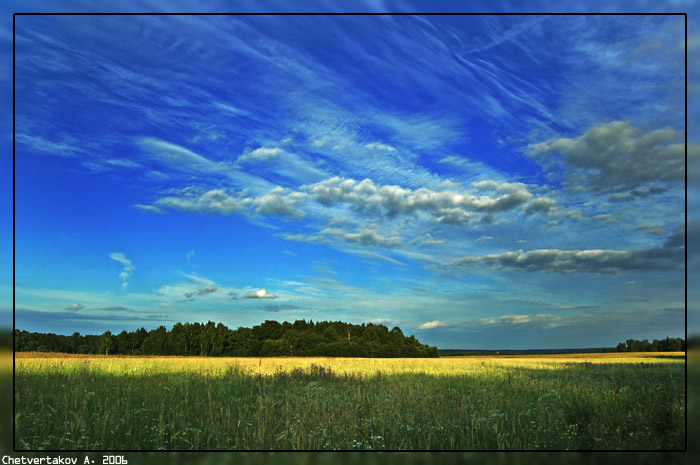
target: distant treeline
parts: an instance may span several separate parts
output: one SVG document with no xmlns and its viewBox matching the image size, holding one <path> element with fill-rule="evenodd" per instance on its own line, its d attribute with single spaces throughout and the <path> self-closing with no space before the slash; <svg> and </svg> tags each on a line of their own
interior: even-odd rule
<svg viewBox="0 0 700 465">
<path fill-rule="evenodd" d="M 512 349 L 501 350 L 455 349 L 439 349 L 440 356 L 476 356 L 481 355 L 485 356 L 500 355 L 534 355 L 557 354 L 595 353 L 603 353 L 616 352 L 616 348 L 580 348 L 576 349 L 524 349 L 520 350 Z"/>
<path fill-rule="evenodd" d="M 625 342 L 620 342 L 616 348 L 586 348 L 564 349 L 534 349 L 512 350 L 485 350 L 451 349 L 439 349 L 440 356 L 498 355 L 534 355 L 557 354 L 596 353 L 635 352 L 681 352 L 686 350 L 686 343 L 684 339 L 680 338 L 668 338 L 653 341 L 629 339 Z M 696 346 L 700 344 L 698 338 L 691 338 L 691 343 L 696 343 Z"/>
<path fill-rule="evenodd" d="M 686 341 L 682 338 L 670 338 L 669 337 L 660 340 L 654 339 L 651 343 L 647 340 L 641 340 L 629 339 L 625 342 L 618 343 L 616 350 L 619 352 L 680 352 L 686 350 Z"/>
<path fill-rule="evenodd" d="M 342 322 L 318 322 L 298 320 L 293 323 L 269 320 L 252 328 L 240 327 L 233 331 L 221 323 L 176 323 L 169 332 L 164 326 L 148 331 L 143 328 L 131 332 L 123 331 L 115 335 L 108 331 L 100 335 L 81 335 L 77 332 L 69 336 L 15 330 L 15 350 L 20 352 L 29 351 L 92 354 L 210 356 L 341 356 L 364 357 L 438 357 L 438 348 L 422 344 L 413 336 L 405 336 L 398 326 L 390 330 L 384 325 L 367 324 L 355 325 Z"/>
</svg>

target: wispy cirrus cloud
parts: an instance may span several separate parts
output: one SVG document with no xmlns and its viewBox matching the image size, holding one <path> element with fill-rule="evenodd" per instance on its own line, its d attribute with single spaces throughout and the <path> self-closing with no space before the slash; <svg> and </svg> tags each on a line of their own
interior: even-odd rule
<svg viewBox="0 0 700 465">
<path fill-rule="evenodd" d="M 128 288 L 128 278 L 132 275 L 135 268 L 132 264 L 130 260 L 126 258 L 124 254 L 120 252 L 110 253 L 109 257 L 123 265 L 123 270 L 118 277 L 123 281 L 122 286 L 123 290 Z"/>
</svg>

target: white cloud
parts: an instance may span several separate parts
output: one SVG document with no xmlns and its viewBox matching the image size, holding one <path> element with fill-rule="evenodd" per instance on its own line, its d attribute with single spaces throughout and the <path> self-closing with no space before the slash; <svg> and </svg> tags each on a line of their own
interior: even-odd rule
<svg viewBox="0 0 700 465">
<path fill-rule="evenodd" d="M 195 194 L 186 191 L 180 196 L 168 196 L 157 200 L 156 204 L 162 207 L 180 210 L 204 213 L 214 213 L 228 215 L 236 213 L 248 213 L 252 210 L 259 214 L 274 214 L 284 216 L 300 217 L 305 215 L 298 207 L 305 194 L 297 192 L 292 192 L 279 186 L 272 189 L 266 194 L 257 197 L 247 196 L 242 192 L 230 194 L 222 189 L 213 189 L 203 193 Z"/>
<path fill-rule="evenodd" d="M 155 155 L 158 159 L 172 168 L 177 168 L 187 170 L 203 170 L 207 171 L 212 170 L 216 167 L 215 163 L 208 159 L 190 150 L 175 144 L 155 138 L 145 137 L 138 140 L 140 146 L 147 151 Z"/>
<path fill-rule="evenodd" d="M 252 299 L 274 299 L 278 297 L 277 295 L 268 292 L 268 291 L 264 289 L 260 289 L 255 291 L 250 292 L 244 296 L 245 298 Z"/>
<path fill-rule="evenodd" d="M 317 183 L 300 187 L 313 199 L 323 205 L 328 206 L 338 203 L 347 203 L 355 209 L 366 214 L 384 214 L 388 216 L 419 211 L 429 212 L 441 222 L 453 224 L 463 224 L 470 218 L 473 212 L 499 212 L 511 210 L 527 202 L 532 196 L 525 185 L 520 183 L 501 183 L 494 181 L 481 181 L 472 185 L 477 191 L 488 191 L 488 195 L 475 195 L 474 193 L 446 190 L 437 192 L 427 188 L 409 189 L 394 185 L 379 185 L 368 178 L 360 182 L 350 179 L 333 177 Z"/>
<path fill-rule="evenodd" d="M 161 214 L 165 213 L 163 210 L 157 207 L 152 205 L 134 204 L 133 207 L 140 209 L 144 211 L 152 213 Z"/>
<path fill-rule="evenodd" d="M 438 160 L 438 163 L 449 164 L 462 167 L 469 166 L 473 164 L 467 158 L 463 158 L 451 155 L 441 158 L 443 159 Z"/>
<path fill-rule="evenodd" d="M 179 197 L 169 196 L 157 200 L 156 204 L 163 207 L 179 210 L 200 212 L 207 213 L 217 213 L 227 215 L 243 211 L 252 200 L 241 197 L 234 197 L 225 192 L 223 189 L 213 189 L 196 196 L 183 196 Z"/>
<path fill-rule="evenodd" d="M 109 257 L 116 261 L 120 263 L 124 266 L 123 270 L 119 276 L 123 282 L 122 286 L 125 290 L 128 286 L 128 278 L 132 275 L 135 268 L 132 264 L 130 260 L 126 258 L 124 254 L 120 252 L 110 253 Z"/>
<path fill-rule="evenodd" d="M 378 150 L 382 151 L 393 152 L 397 150 L 393 147 L 389 145 L 384 144 L 377 142 L 372 142 L 374 143 L 369 143 L 365 145 L 365 149 L 366 148 L 370 150 Z"/>
<path fill-rule="evenodd" d="M 486 325 L 501 324 L 525 324 L 533 322 L 532 316 L 528 315 L 504 315 L 497 318 L 486 318 L 479 320 L 482 324 Z"/>
<path fill-rule="evenodd" d="M 306 195 L 298 192 L 290 192 L 286 189 L 282 188 L 278 186 L 273 189 L 267 194 L 253 199 L 252 204 L 256 206 L 255 211 L 261 214 L 273 214 L 285 216 L 300 217 L 305 215 L 298 207 L 300 200 Z"/>
<path fill-rule="evenodd" d="M 84 305 L 80 304 L 73 304 L 65 307 L 66 310 L 76 311 L 84 308 Z"/>
<path fill-rule="evenodd" d="M 437 320 L 433 321 L 432 321 L 424 323 L 418 326 L 418 329 L 421 330 L 433 329 L 438 327 L 442 327 L 446 325 L 444 322 Z"/>
<path fill-rule="evenodd" d="M 403 242 L 402 238 L 395 234 L 391 236 L 383 236 L 374 229 L 366 228 L 356 232 L 350 233 L 338 228 L 327 228 L 321 231 L 321 234 L 342 239 L 347 242 L 370 246 L 378 246 L 388 248 L 396 247 Z"/>
<path fill-rule="evenodd" d="M 284 151 L 281 149 L 276 147 L 272 148 L 265 147 L 261 147 L 250 152 L 246 153 L 242 155 L 237 159 L 238 163 L 243 163 L 251 161 L 269 161 L 281 155 Z"/>
<path fill-rule="evenodd" d="M 398 324 L 399 323 L 395 320 L 388 318 L 375 318 L 369 321 L 371 323 L 379 325 L 389 325 L 394 326 Z"/>
</svg>

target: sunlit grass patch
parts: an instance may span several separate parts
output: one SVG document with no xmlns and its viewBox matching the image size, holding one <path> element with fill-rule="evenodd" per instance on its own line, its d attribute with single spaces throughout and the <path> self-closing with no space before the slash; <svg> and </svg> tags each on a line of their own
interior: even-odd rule
<svg viewBox="0 0 700 465">
<path fill-rule="evenodd" d="M 95 357 L 18 357 L 17 362 L 16 417 L 17 449 L 255 449 L 434 450 L 457 449 L 671 449 L 684 448 L 684 358 L 662 358 L 636 354 L 617 357 L 595 355 L 587 356 L 452 357 L 435 359 L 267 358 Z"/>
</svg>

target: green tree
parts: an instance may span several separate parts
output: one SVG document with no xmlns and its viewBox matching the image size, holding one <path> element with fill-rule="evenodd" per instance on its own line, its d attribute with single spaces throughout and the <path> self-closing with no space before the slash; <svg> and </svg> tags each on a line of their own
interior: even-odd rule
<svg viewBox="0 0 700 465">
<path fill-rule="evenodd" d="M 100 341 L 99 352 L 107 355 L 111 352 L 113 352 L 116 345 L 113 337 L 110 331 L 106 330 L 100 337 Z"/>
</svg>

